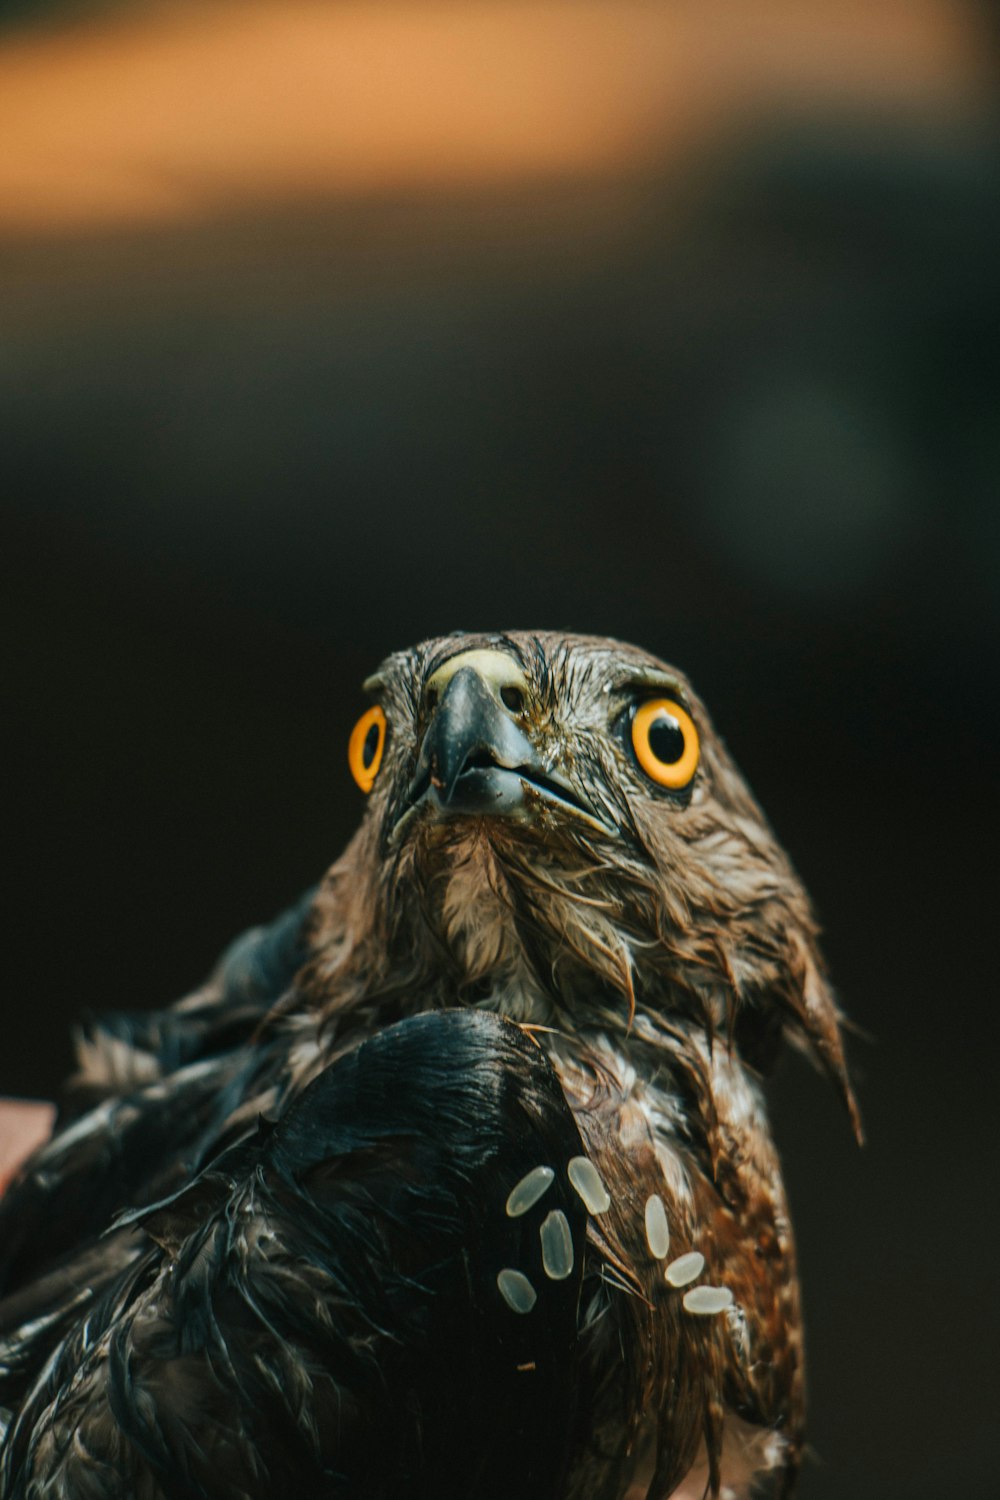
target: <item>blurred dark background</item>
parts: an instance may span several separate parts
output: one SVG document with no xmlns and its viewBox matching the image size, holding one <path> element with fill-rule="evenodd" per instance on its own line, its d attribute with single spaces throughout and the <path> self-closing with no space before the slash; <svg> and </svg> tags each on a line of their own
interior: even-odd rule
<svg viewBox="0 0 1000 1500">
<path fill-rule="evenodd" d="M 362 678 L 386 651 L 453 627 L 569 627 L 634 639 L 689 671 L 815 895 L 843 1005 L 865 1033 L 851 1047 L 870 1143 L 859 1153 L 833 1097 L 804 1063 L 788 1060 L 773 1093 L 800 1241 L 810 1343 L 814 1449 L 803 1500 L 976 1500 L 996 1493 L 997 1210 L 994 950 L 1000 605 L 1000 208 L 997 27 L 991 11 L 956 0 L 703 4 L 645 0 L 465 0 L 459 3 L 22 4 L 0 6 L 0 593 L 5 619 L 7 955 L 0 1093 L 52 1096 L 70 1065 L 69 1026 L 82 1010 L 164 1004 L 195 984 L 233 933 L 272 914 L 315 879 L 342 847 L 362 810 L 344 758 Z"/>
</svg>

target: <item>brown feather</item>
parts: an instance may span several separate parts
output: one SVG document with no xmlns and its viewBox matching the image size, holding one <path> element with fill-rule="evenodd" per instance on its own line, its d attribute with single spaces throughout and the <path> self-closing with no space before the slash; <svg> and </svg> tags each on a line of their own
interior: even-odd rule
<svg viewBox="0 0 1000 1500">
<path fill-rule="evenodd" d="M 652 1500 L 671 1494 L 702 1452 L 710 1493 L 719 1493 L 728 1430 L 776 1432 L 786 1493 L 793 1485 L 803 1444 L 804 1374 L 794 1247 L 779 1166 L 754 1070 L 781 1033 L 812 1055 L 835 1082 L 860 1139 L 860 1122 L 840 1039 L 841 1016 L 825 976 L 807 894 L 691 688 L 679 671 L 621 642 L 543 632 L 447 638 L 388 659 L 378 673 L 378 693 L 392 729 L 386 760 L 359 834 L 326 879 L 316 903 L 313 955 L 301 981 L 327 1054 L 411 1008 L 474 1003 L 498 1008 L 528 1026 L 554 1062 L 588 1148 L 612 1195 L 610 1212 L 591 1221 L 581 1352 L 589 1382 L 587 1432 L 570 1495 L 620 1495 L 631 1482 Z M 531 687 L 523 726 L 542 755 L 609 823 L 608 834 L 540 804 L 533 818 L 414 819 L 401 841 L 392 834 L 427 718 L 421 686 L 449 657 L 474 648 L 507 652 Z M 688 796 L 674 799 L 651 787 L 631 760 L 616 719 L 634 695 L 659 690 L 681 699 L 699 727 L 702 760 Z M 643 1239 L 643 1204 L 654 1191 L 666 1204 L 673 1258 L 694 1248 L 705 1256 L 704 1281 L 732 1291 L 734 1310 L 711 1318 L 689 1315 Z"/>
</svg>

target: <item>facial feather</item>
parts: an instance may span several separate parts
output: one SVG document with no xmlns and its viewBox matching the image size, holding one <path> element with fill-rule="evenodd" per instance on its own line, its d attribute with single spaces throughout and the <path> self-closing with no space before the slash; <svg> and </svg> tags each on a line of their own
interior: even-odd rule
<svg viewBox="0 0 1000 1500">
<path fill-rule="evenodd" d="M 386 660 L 371 683 L 389 723 L 385 758 L 361 831 L 329 878 L 317 904 L 317 948 L 308 983 L 317 1001 L 344 1015 L 354 989 L 344 969 L 360 969 L 366 1006 L 382 986 L 391 1012 L 404 986 L 425 996 L 430 983 L 445 1005 L 482 995 L 517 996 L 518 1016 L 547 1023 L 560 1016 L 579 1026 L 630 1028 L 637 1010 L 655 1018 L 695 1017 L 710 1030 L 739 1038 L 758 1061 L 779 1029 L 814 1056 L 836 1082 L 858 1126 L 839 1035 L 839 1012 L 823 973 L 816 924 L 804 889 L 684 674 L 634 647 L 608 640 L 541 632 L 440 638 Z M 451 822 L 407 805 L 420 745 L 431 718 L 423 687 L 451 656 L 476 650 L 508 653 L 530 690 L 519 721 L 544 767 L 596 814 L 596 821 L 577 817 L 538 796 L 523 818 L 485 816 Z M 664 792 L 641 773 L 624 732 L 632 706 L 654 693 L 669 692 L 690 711 L 700 735 L 701 759 L 694 780 L 683 793 Z"/>
</svg>

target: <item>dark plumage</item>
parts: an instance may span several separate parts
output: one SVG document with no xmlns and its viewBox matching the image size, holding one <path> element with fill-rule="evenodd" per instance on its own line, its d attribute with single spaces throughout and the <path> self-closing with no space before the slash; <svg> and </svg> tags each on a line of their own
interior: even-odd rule
<svg viewBox="0 0 1000 1500">
<path fill-rule="evenodd" d="M 81 1067 L 54 1140 L 28 1163 L 0 1206 L 0 1481 L 3 1497 L 505 1495 L 611 1497 L 720 1491 L 747 1495 L 756 1473 L 790 1494 L 802 1449 L 803 1373 L 793 1241 L 759 1083 L 786 1037 L 812 1053 L 836 1082 L 858 1124 L 807 897 L 684 677 L 646 654 L 615 642 L 545 633 L 447 637 L 390 658 L 368 686 L 376 701 L 351 743 L 352 770 L 371 795 L 358 835 L 316 891 L 270 928 L 239 940 L 206 987 L 167 1012 L 90 1023 L 80 1038 Z M 517 1217 L 504 1209 L 513 1188 L 538 1166 L 517 1194 L 542 1193 Z"/>
<path fill-rule="evenodd" d="M 125 1217 L 142 1235 L 143 1252 L 77 1324 L 22 1412 L 7 1458 L 11 1495 L 31 1493 L 26 1474 L 45 1474 L 41 1493 L 238 1496 L 250 1493 L 329 1495 L 552 1495 L 562 1481 L 576 1412 L 572 1363 L 586 1212 L 565 1184 L 554 1195 L 574 1228 L 578 1275 L 554 1288 L 530 1326 L 512 1317 L 496 1290 L 504 1252 L 535 1272 L 540 1253 L 526 1221 L 503 1222 L 505 1193 L 541 1157 L 564 1165 L 582 1150 L 573 1118 L 544 1054 L 510 1023 L 486 1013 L 449 1011 L 400 1021 L 322 1071 L 274 1126 L 263 1122 L 163 1204 Z"/>
</svg>

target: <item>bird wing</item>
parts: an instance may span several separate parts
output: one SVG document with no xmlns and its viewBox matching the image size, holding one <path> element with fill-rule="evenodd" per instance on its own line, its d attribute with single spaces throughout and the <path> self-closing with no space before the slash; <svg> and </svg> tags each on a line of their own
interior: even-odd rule
<svg viewBox="0 0 1000 1500">
<path fill-rule="evenodd" d="M 5 1443 L 0 1493 L 12 1500 L 31 1494 L 109 1497 L 312 1495 L 550 1497 L 559 1493 L 572 1452 L 583 1440 L 574 1361 L 587 1215 L 567 1171 L 583 1149 L 574 1119 L 546 1056 L 517 1026 L 475 1010 L 413 1016 L 380 1033 L 326 1069 L 280 1119 L 220 1155 L 187 1186 L 118 1230 L 133 1236 L 138 1251 L 63 1341 L 27 1397 Z"/>
<path fill-rule="evenodd" d="M 89 1302 L 136 1258 L 132 1236 L 104 1237 L 116 1213 L 127 1207 L 147 1204 L 184 1185 L 232 1131 L 243 1133 L 255 1123 L 255 1111 L 245 1123 L 239 1108 L 266 1089 L 282 1058 L 277 1037 L 251 1048 L 245 1045 L 289 986 L 304 956 L 303 939 L 312 893 L 268 927 L 251 930 L 229 948 L 205 988 L 168 1010 L 147 1015 L 121 1014 L 90 1023 L 80 1041 L 83 1080 L 70 1090 L 55 1136 L 24 1163 L 0 1201 L 0 1408 L 15 1409 L 30 1378 Z"/>
</svg>

